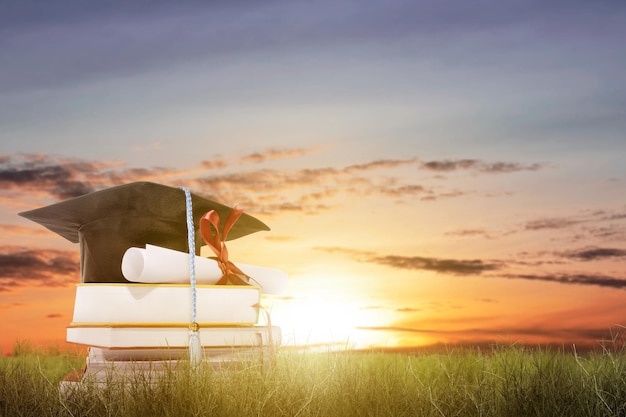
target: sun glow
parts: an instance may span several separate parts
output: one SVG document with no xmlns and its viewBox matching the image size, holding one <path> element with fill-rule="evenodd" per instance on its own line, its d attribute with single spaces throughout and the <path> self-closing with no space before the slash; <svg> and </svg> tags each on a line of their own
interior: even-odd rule
<svg viewBox="0 0 626 417">
<path fill-rule="evenodd" d="M 284 346 L 309 347 L 320 347 L 326 349 L 355 349 L 376 346 L 385 346 L 394 344 L 387 332 L 365 330 L 372 327 L 388 326 L 392 319 L 392 314 L 388 309 L 380 308 L 367 308 L 366 301 L 340 291 L 319 289 L 302 296 L 282 297 L 271 300 L 267 300 L 271 314 L 272 323 L 281 327 Z"/>
</svg>

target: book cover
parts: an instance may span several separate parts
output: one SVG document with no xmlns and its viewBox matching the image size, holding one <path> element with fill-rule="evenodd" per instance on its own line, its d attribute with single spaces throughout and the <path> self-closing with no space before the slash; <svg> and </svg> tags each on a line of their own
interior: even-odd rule
<svg viewBox="0 0 626 417">
<path fill-rule="evenodd" d="M 70 325 L 67 329 L 67 338 L 68 342 L 109 349 L 132 349 L 151 348 L 174 349 L 187 347 L 189 342 L 189 331 L 187 327 L 165 327 L 147 326 L 143 327 L 123 326 L 84 326 Z M 270 345 L 279 345 L 281 341 L 281 332 L 278 326 L 250 326 L 248 327 L 199 327 L 200 339 L 202 348 L 229 348 L 260 347 Z"/>
<path fill-rule="evenodd" d="M 137 324 L 142 325 L 150 324 L 161 325 L 188 325 L 191 319 L 191 289 L 189 284 L 77 284 L 75 302 L 72 326 L 101 325 L 115 326 L 123 323 L 127 325 Z M 258 322 L 260 290 L 257 286 L 199 285 L 196 288 L 196 322 L 204 326 L 211 325 L 252 325 Z"/>
</svg>

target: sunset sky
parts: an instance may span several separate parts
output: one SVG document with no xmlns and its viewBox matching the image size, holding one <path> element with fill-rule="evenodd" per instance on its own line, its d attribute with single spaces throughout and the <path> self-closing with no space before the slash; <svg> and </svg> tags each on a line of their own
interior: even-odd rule
<svg viewBox="0 0 626 417">
<path fill-rule="evenodd" d="M 16 213 L 134 180 L 181 186 L 225 204 L 240 206 L 272 228 L 228 243 L 231 260 L 281 269 L 290 275 L 286 293 L 264 299 L 274 322 L 282 327 L 284 345 L 320 344 L 395 347 L 466 343 L 547 343 L 593 345 L 626 330 L 626 131 L 626 3 L 618 0 L 585 1 L 437 0 L 366 2 L 346 1 L 138 2 L 32 1 L 0 0 L 0 347 L 5 354 L 19 338 L 43 343 L 63 341 L 73 310 L 74 284 L 79 282 L 78 247 Z"/>
</svg>

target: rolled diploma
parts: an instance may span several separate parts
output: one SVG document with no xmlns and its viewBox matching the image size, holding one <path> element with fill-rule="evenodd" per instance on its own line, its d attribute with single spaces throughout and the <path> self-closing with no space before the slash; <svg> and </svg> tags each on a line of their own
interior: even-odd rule
<svg viewBox="0 0 626 417">
<path fill-rule="evenodd" d="M 127 249 L 122 259 L 122 273 L 127 280 L 132 282 L 149 283 L 189 283 L 190 278 L 189 269 L 189 254 L 187 253 L 147 244 L 146 248 L 132 247 Z M 235 263 L 243 272 L 251 278 L 250 284 L 260 286 L 263 294 L 278 294 L 284 291 L 287 284 L 287 275 L 280 270 L 241 263 Z M 222 272 L 216 260 L 195 255 L 194 264 L 196 283 L 201 284 L 215 284 L 222 276 Z"/>
</svg>

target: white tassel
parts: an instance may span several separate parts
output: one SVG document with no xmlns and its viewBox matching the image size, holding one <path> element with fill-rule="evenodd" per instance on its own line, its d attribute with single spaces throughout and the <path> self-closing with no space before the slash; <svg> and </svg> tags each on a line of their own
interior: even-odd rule
<svg viewBox="0 0 626 417">
<path fill-rule="evenodd" d="M 203 355 L 199 332 L 199 327 L 196 321 L 197 310 L 196 309 L 196 293 L 195 260 L 195 227 L 193 221 L 192 201 L 191 194 L 187 188 L 181 187 L 185 194 L 186 204 L 186 211 L 188 236 L 189 256 L 190 287 L 191 289 L 191 322 L 189 326 L 189 352 L 190 362 L 192 369 L 196 367 L 201 363 Z"/>
<path fill-rule="evenodd" d="M 189 331 L 189 347 L 190 363 L 192 368 L 197 367 L 202 361 L 203 353 L 199 335 L 199 331 Z"/>
</svg>

